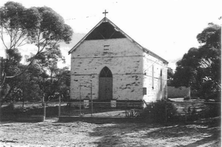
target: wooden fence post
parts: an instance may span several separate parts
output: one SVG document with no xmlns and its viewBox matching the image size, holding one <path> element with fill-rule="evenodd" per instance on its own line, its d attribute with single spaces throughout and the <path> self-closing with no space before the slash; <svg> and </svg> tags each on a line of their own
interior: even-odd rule
<svg viewBox="0 0 222 147">
<path fill-rule="evenodd" d="M 93 105 L 92 92 L 92 79 L 91 82 L 91 116 L 92 118 L 93 110 Z"/>
<path fill-rule="evenodd" d="M 165 123 L 167 123 L 167 103 L 168 103 L 166 99 L 165 101 Z"/>
<path fill-rule="evenodd" d="M 0 121 L 1 123 L 2 113 L 2 108 L 1 110 L 2 106 L 2 94 L 1 96 L 2 88 L 2 84 L 3 80 L 2 79 L 3 65 L 3 59 L 4 58 L 0 57 Z"/>
<path fill-rule="evenodd" d="M 81 93 L 81 83 L 80 86 L 80 104 L 79 102 L 80 106 L 80 118 L 82 115 L 82 108 L 81 107 L 82 103 L 81 100 L 82 102 Z"/>
<path fill-rule="evenodd" d="M 46 115 L 46 109 L 45 96 L 43 96 L 43 121 L 45 121 Z"/>
<path fill-rule="evenodd" d="M 60 117 L 61 113 L 61 96 L 59 96 L 59 106 L 58 113 L 58 117 Z"/>
</svg>

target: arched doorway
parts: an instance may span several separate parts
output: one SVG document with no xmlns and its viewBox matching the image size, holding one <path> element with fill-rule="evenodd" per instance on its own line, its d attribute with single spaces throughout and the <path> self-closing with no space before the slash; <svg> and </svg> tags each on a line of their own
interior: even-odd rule
<svg viewBox="0 0 222 147">
<path fill-rule="evenodd" d="M 104 67 L 101 71 L 99 75 L 99 99 L 102 100 L 108 100 L 112 99 L 112 90 L 113 82 L 113 78 L 111 70 L 107 67 Z"/>
</svg>

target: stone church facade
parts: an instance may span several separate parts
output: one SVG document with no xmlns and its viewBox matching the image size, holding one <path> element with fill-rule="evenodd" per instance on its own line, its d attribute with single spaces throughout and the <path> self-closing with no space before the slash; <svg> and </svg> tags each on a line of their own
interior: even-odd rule
<svg viewBox="0 0 222 147">
<path fill-rule="evenodd" d="M 69 52 L 71 55 L 71 80 L 70 93 L 71 99 L 76 100 L 92 99 L 99 101 L 108 101 L 112 100 L 123 101 L 142 101 L 149 102 L 159 100 L 167 96 L 167 68 L 168 62 L 156 54 L 140 45 L 125 33 L 106 17 L 104 17 L 101 21 L 72 48 Z"/>
</svg>

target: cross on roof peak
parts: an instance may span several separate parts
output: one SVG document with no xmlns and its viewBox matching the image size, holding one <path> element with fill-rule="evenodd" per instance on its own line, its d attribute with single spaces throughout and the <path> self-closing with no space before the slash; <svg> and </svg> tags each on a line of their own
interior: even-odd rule
<svg viewBox="0 0 222 147">
<path fill-rule="evenodd" d="M 105 18 L 107 13 L 109 13 L 105 10 L 103 13 L 105 16 Z"/>
</svg>

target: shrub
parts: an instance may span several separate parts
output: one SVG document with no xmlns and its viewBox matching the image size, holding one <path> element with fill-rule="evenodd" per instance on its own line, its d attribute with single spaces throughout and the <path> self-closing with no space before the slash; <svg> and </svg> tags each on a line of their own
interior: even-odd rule
<svg viewBox="0 0 222 147">
<path fill-rule="evenodd" d="M 186 96 L 185 95 L 184 100 L 190 100 L 192 98 L 190 96 Z"/>
<path fill-rule="evenodd" d="M 205 104 L 207 109 L 206 108 L 204 117 L 207 118 L 212 117 L 216 117 L 221 115 L 221 106 L 219 102 L 219 104 L 217 103 L 207 103 Z"/>
<path fill-rule="evenodd" d="M 143 121 L 148 122 L 155 122 L 162 123 L 166 121 L 174 121 L 176 119 L 176 115 L 177 113 L 176 108 L 173 104 L 169 102 L 164 100 L 160 100 L 160 101 L 149 103 L 146 108 L 142 111 L 138 117 L 140 119 Z"/>
</svg>

